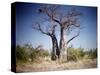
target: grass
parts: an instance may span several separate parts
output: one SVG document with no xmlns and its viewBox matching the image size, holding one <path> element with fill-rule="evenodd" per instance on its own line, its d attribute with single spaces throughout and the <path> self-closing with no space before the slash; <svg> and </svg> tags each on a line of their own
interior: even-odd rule
<svg viewBox="0 0 100 75">
<path fill-rule="evenodd" d="M 76 62 L 75 61 L 71 61 L 62 63 L 57 61 L 50 61 L 52 60 L 46 61 L 48 60 L 43 61 L 40 63 L 30 63 L 32 64 L 28 63 L 22 65 L 20 64 L 21 65 L 17 64 L 17 72 L 33 72 L 46 71 L 51 71 L 64 70 L 80 69 L 84 69 L 95 68 L 97 67 L 97 59 L 86 59 L 84 60 L 80 60 Z"/>
<path fill-rule="evenodd" d="M 32 46 L 26 46 L 28 47 L 24 46 L 23 47 L 21 46 L 17 46 L 16 51 L 17 54 L 15 55 L 17 55 L 16 60 L 17 60 L 16 67 L 17 72 L 30 72 L 45 71 L 53 71 L 62 70 L 77 69 L 81 69 L 92 68 L 96 68 L 97 66 L 97 49 L 93 49 L 86 51 L 82 48 L 76 48 L 70 47 L 66 50 L 68 50 L 67 53 L 68 51 L 67 56 L 67 61 L 60 60 L 52 61 L 51 59 L 51 55 L 47 52 L 49 51 L 47 51 L 42 48 L 40 48 L 40 46 L 36 48 L 30 47 Z"/>
</svg>

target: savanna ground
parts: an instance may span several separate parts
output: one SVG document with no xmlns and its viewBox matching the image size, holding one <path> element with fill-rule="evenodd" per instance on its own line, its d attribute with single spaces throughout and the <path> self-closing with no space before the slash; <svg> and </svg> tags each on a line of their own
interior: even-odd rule
<svg viewBox="0 0 100 75">
<path fill-rule="evenodd" d="M 96 68 L 97 66 L 97 59 L 85 59 L 87 60 L 82 60 L 78 61 L 74 62 L 76 61 L 65 62 L 55 61 L 47 60 L 35 63 L 28 63 L 22 64 L 18 63 L 16 68 L 17 72 L 32 72 L 45 71 L 51 71 L 64 70 L 77 69 L 83 69 Z"/>
<path fill-rule="evenodd" d="M 72 48 L 74 47 L 68 48 L 67 59 L 68 60 L 58 60 L 60 59 L 54 60 L 56 61 L 51 60 L 51 56 L 50 53 L 47 53 L 49 52 L 39 47 L 35 48 L 28 47 L 24 46 L 25 47 L 17 46 L 16 51 L 16 72 L 33 72 L 48 71 L 54 71 L 65 70 L 80 69 L 86 69 L 93 68 L 97 68 L 97 49 L 93 49 L 86 51 L 85 52 L 83 48 Z"/>
</svg>

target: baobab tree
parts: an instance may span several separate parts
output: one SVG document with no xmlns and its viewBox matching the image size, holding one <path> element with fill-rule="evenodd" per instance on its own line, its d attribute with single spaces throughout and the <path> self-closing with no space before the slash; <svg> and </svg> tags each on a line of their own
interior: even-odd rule
<svg viewBox="0 0 100 75">
<path fill-rule="evenodd" d="M 53 39 L 53 41 L 55 40 L 57 44 L 56 44 L 57 46 L 54 46 L 54 44 L 52 43 L 53 46 L 54 47 L 56 48 L 56 50 L 58 50 L 56 51 L 56 54 L 58 54 L 58 57 L 62 59 L 63 57 L 64 56 L 64 59 L 67 59 L 67 58 L 65 58 L 67 55 L 64 55 L 64 52 L 65 54 L 68 54 L 66 53 L 67 52 L 66 49 L 67 49 L 67 46 L 75 38 L 80 35 L 79 34 L 80 32 L 77 33 L 76 35 L 73 36 L 72 38 L 69 39 L 69 40 L 67 40 L 67 42 L 65 42 L 65 38 L 64 38 L 64 35 L 67 35 L 65 33 L 70 33 L 71 31 L 75 29 L 80 29 L 80 22 L 79 22 L 79 18 L 82 15 L 80 12 L 76 11 L 76 9 L 73 8 L 73 9 L 67 11 L 65 12 L 60 10 L 60 9 L 62 9 L 60 5 L 45 5 L 45 6 L 41 7 L 38 9 L 39 13 L 45 14 L 48 17 L 49 21 L 52 21 L 52 22 L 57 23 L 57 27 L 59 25 L 59 28 L 60 28 L 60 34 L 59 35 L 60 35 L 59 47 L 58 47 L 58 42 L 57 42 L 57 39 L 53 32 L 53 34 L 56 39 Z M 53 31 L 55 31 L 55 27 L 53 28 Z M 44 33 L 43 31 L 41 31 L 41 29 L 39 29 L 41 32 Z M 53 50 L 55 50 L 54 48 Z M 57 51 L 59 52 L 57 53 Z M 51 35 L 48 35 L 51 36 Z M 47 34 L 47 33 L 46 33 Z M 51 38 L 52 38 L 52 37 Z M 57 48 L 56 47 L 57 47 Z M 55 53 L 55 52 L 54 53 Z"/>
</svg>

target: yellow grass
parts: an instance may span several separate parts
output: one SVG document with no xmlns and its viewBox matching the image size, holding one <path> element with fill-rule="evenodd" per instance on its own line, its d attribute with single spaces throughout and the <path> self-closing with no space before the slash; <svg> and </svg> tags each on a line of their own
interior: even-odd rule
<svg viewBox="0 0 100 75">
<path fill-rule="evenodd" d="M 82 59 L 84 60 L 80 60 L 76 62 L 72 61 L 66 62 L 61 63 L 63 62 L 56 60 L 58 61 L 45 60 L 44 62 L 44 60 L 40 62 L 36 63 L 32 63 L 20 64 L 17 63 L 17 67 L 16 68 L 17 72 L 32 72 L 45 71 L 52 71 L 63 70 L 76 69 L 82 69 L 95 68 L 97 67 L 97 59 Z"/>
</svg>

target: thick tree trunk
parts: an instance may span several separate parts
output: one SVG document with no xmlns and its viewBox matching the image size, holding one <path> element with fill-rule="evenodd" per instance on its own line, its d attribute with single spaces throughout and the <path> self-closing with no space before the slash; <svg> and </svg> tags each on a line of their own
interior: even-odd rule
<svg viewBox="0 0 100 75">
<path fill-rule="evenodd" d="M 60 52 L 57 39 L 54 35 L 54 37 L 56 45 L 56 53 L 58 60 L 60 57 Z"/>
<path fill-rule="evenodd" d="M 60 49 L 64 48 L 63 47 L 64 41 L 64 32 L 63 28 L 61 28 L 60 35 Z"/>
<path fill-rule="evenodd" d="M 60 53 L 58 45 L 57 38 L 56 39 L 55 35 L 53 35 L 51 36 L 52 42 L 52 51 L 51 60 L 56 60 L 58 57 L 59 59 Z"/>
<path fill-rule="evenodd" d="M 52 37 L 52 51 L 51 56 L 51 60 L 56 60 L 56 46 L 55 41 Z"/>
<path fill-rule="evenodd" d="M 64 30 L 65 29 L 61 28 L 60 35 L 60 59 L 62 60 L 66 60 L 67 59 L 66 56 L 67 56 L 66 51 L 66 46 L 64 36 Z"/>
</svg>

